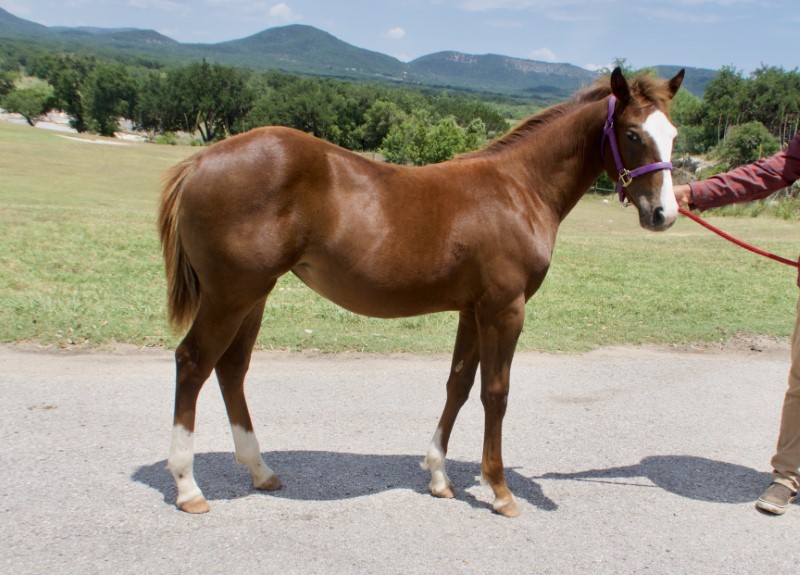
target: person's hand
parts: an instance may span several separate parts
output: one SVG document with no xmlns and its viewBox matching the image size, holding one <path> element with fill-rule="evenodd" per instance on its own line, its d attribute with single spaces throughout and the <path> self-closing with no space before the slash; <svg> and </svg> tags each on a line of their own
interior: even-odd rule
<svg viewBox="0 0 800 575">
<path fill-rule="evenodd" d="M 693 200 L 692 195 L 691 187 L 687 184 L 681 184 L 673 186 L 674 195 L 679 206 L 688 209 Z"/>
</svg>

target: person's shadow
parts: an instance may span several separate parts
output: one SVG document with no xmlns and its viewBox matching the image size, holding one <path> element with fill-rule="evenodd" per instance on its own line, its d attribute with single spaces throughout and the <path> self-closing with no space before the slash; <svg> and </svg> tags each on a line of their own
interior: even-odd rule
<svg viewBox="0 0 800 575">
<path fill-rule="evenodd" d="M 636 465 L 568 473 L 549 473 L 534 479 L 588 481 L 600 483 L 605 482 L 641 486 L 641 483 L 620 481 L 626 479 L 647 478 L 657 487 L 686 498 L 704 501 L 735 504 L 754 501 L 771 479 L 770 474 L 754 470 L 740 465 L 712 460 L 695 456 L 679 455 L 647 456 Z"/>
<path fill-rule="evenodd" d="M 370 495 L 394 489 L 406 489 L 422 494 L 429 494 L 430 472 L 420 469 L 421 455 L 379 455 L 309 451 L 278 451 L 265 454 L 265 459 L 270 467 L 275 470 L 283 483 L 282 490 L 268 492 L 268 496 L 302 501 L 333 501 Z M 255 492 L 246 466 L 236 465 L 233 452 L 195 454 L 195 477 L 207 500 L 229 500 L 247 497 Z M 456 500 L 463 501 L 476 508 L 491 510 L 491 505 L 476 498 L 469 490 L 477 484 L 476 477 L 480 475 L 480 463 L 447 460 L 447 472 L 456 490 Z M 173 504 L 177 495 L 174 479 L 166 467 L 165 460 L 138 468 L 132 475 L 133 479 L 160 492 L 167 503 Z M 558 506 L 544 494 L 539 484 L 511 469 L 506 469 L 506 480 L 515 496 L 544 511 L 554 511 Z"/>
</svg>

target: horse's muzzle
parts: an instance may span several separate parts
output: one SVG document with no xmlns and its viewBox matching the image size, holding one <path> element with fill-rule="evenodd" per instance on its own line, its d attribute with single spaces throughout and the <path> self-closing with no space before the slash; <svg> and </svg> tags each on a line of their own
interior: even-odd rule
<svg viewBox="0 0 800 575">
<path fill-rule="evenodd" d="M 657 206 L 652 210 L 644 212 L 640 211 L 640 223 L 642 227 L 650 231 L 665 231 L 673 225 L 676 220 L 676 214 L 670 215 L 669 216 L 662 206 Z"/>
</svg>

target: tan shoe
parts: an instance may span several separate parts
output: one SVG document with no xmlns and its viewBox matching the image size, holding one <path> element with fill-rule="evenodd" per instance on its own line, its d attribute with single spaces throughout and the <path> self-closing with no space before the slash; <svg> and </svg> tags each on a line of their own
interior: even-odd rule
<svg viewBox="0 0 800 575">
<path fill-rule="evenodd" d="M 780 483 L 772 482 L 759 498 L 756 503 L 757 508 L 771 514 L 778 515 L 784 514 L 788 506 L 796 500 L 797 496 L 797 492 L 792 491 L 790 488 Z"/>
</svg>

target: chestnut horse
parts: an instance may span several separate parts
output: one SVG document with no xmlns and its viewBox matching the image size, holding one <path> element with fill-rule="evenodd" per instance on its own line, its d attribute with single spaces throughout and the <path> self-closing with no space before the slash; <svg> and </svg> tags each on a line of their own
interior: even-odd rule
<svg viewBox="0 0 800 575">
<path fill-rule="evenodd" d="M 210 510 L 193 476 L 195 411 L 199 390 L 215 369 L 232 429 L 237 461 L 249 466 L 256 489 L 273 490 L 282 487 L 277 475 L 264 463 L 247 408 L 243 383 L 268 296 L 280 276 L 291 271 L 313 290 L 354 313 L 388 319 L 444 311 L 460 312 L 444 410 L 422 465 L 431 471 L 430 492 L 449 499 L 455 493 L 445 470 L 445 457 L 453 424 L 471 389 L 479 366 L 485 426 L 481 471 L 494 493 L 493 510 L 508 517 L 519 514 L 518 504 L 505 482 L 501 450 L 502 423 L 506 409 L 511 364 L 528 300 L 542 284 L 550 264 L 558 226 L 602 171 L 625 181 L 627 198 L 637 207 L 641 226 L 654 231 L 669 229 L 678 214 L 668 164 L 676 131 L 667 118 L 668 105 L 683 80 L 683 71 L 667 82 L 640 75 L 629 83 L 618 68 L 608 77 L 577 94 L 572 101 L 546 109 L 483 149 L 443 163 L 421 167 L 398 166 L 372 161 L 296 130 L 278 127 L 260 128 L 222 141 L 187 158 L 168 172 L 160 204 L 159 225 L 168 282 L 168 314 L 175 329 L 191 328 L 175 351 L 177 375 L 173 432 L 168 466 L 177 483 L 177 507 L 193 514 Z M 657 163 L 659 168 L 633 180 L 615 158 L 631 169 Z"/>
</svg>

